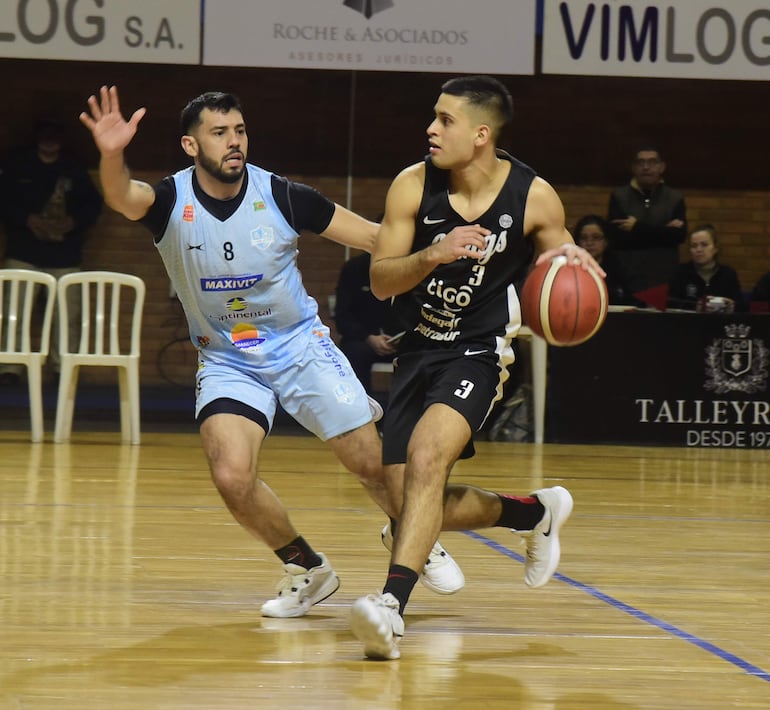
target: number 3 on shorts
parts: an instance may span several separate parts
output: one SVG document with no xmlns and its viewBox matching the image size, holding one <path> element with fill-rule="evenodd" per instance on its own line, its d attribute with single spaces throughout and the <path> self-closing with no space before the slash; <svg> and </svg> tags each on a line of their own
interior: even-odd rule
<svg viewBox="0 0 770 710">
<path fill-rule="evenodd" d="M 474 383 L 468 380 L 462 380 L 460 384 L 461 386 L 456 389 L 453 394 L 458 397 L 462 399 L 467 399 L 474 387 Z"/>
</svg>

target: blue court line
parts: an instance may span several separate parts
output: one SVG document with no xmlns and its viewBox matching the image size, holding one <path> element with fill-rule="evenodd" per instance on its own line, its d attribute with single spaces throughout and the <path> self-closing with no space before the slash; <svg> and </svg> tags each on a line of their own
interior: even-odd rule
<svg viewBox="0 0 770 710">
<path fill-rule="evenodd" d="M 701 649 L 716 656 L 720 659 L 734 665 L 746 673 L 765 681 L 770 682 L 770 673 L 735 655 L 709 642 L 650 615 L 602 592 L 595 588 L 556 572 L 552 577 L 582 591 L 614 608 L 696 646 Z M 526 559 L 521 555 L 498 543 L 473 531 L 464 531 L 465 535 L 482 543 L 494 550 L 510 558 L 523 563 Z"/>
</svg>

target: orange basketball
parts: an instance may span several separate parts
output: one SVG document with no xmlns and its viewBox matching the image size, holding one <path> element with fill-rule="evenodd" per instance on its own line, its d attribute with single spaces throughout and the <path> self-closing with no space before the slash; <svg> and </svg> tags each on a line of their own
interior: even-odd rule
<svg viewBox="0 0 770 710">
<path fill-rule="evenodd" d="M 606 317 L 608 306 L 608 292 L 603 278 L 593 270 L 568 262 L 566 257 L 560 256 L 535 266 L 526 278 L 521 295 L 523 323 L 553 346 L 573 346 L 587 341 L 599 330 Z"/>
</svg>

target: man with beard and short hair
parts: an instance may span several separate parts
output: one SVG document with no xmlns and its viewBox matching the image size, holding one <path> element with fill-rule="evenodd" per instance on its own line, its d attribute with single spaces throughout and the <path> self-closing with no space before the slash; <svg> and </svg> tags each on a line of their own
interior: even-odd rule
<svg viewBox="0 0 770 710">
<path fill-rule="evenodd" d="M 101 155 L 100 172 L 106 203 L 130 219 L 139 220 L 153 232 L 156 245 L 186 314 L 191 340 L 200 353 L 196 381 L 196 418 L 213 480 L 235 520 L 246 530 L 269 546 L 283 562 L 286 574 L 277 597 L 264 603 L 261 614 L 271 617 L 299 617 L 337 590 L 340 581 L 323 553 L 316 552 L 294 528 L 283 504 L 258 474 L 259 451 L 271 429 L 278 404 L 299 423 L 327 443 L 346 468 L 358 476 L 370 495 L 391 518 L 397 519 L 401 502 L 389 492 L 383 474 L 380 439 L 374 423 L 383 410 L 369 397 L 318 315 L 316 301 L 307 294 L 296 262 L 297 242 L 301 230 L 310 230 L 333 241 L 369 252 L 379 225 L 349 211 L 310 188 L 247 163 L 248 138 L 239 100 L 231 94 L 209 91 L 190 101 L 181 113 L 181 147 L 194 163 L 153 186 L 131 178 L 123 156 L 146 110 L 140 107 L 126 122 L 120 111 L 117 87 L 102 87 L 98 96 L 91 96 L 80 121 L 90 130 Z M 424 570 L 425 584 L 442 593 L 456 592 L 465 580 L 454 562 L 437 542 Z"/>
</svg>

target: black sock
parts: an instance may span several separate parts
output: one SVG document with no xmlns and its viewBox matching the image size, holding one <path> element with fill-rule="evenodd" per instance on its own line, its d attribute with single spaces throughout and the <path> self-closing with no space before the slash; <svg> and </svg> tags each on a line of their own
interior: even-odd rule
<svg viewBox="0 0 770 710">
<path fill-rule="evenodd" d="M 520 497 L 497 494 L 502 504 L 502 513 L 495 526 L 508 528 L 518 531 L 531 531 L 542 519 L 545 513 L 545 509 L 541 502 L 534 496 Z"/>
<path fill-rule="evenodd" d="M 405 607 L 411 593 L 419 577 L 418 573 L 404 566 L 391 564 L 389 568 L 387 580 L 383 590 L 383 594 L 390 593 L 399 601 L 399 613 L 403 616 Z"/>
<path fill-rule="evenodd" d="M 307 569 L 321 565 L 322 561 L 318 554 L 312 549 L 302 536 L 298 536 L 297 538 L 287 545 L 274 551 L 284 564 L 293 564 L 298 565 Z"/>
</svg>

